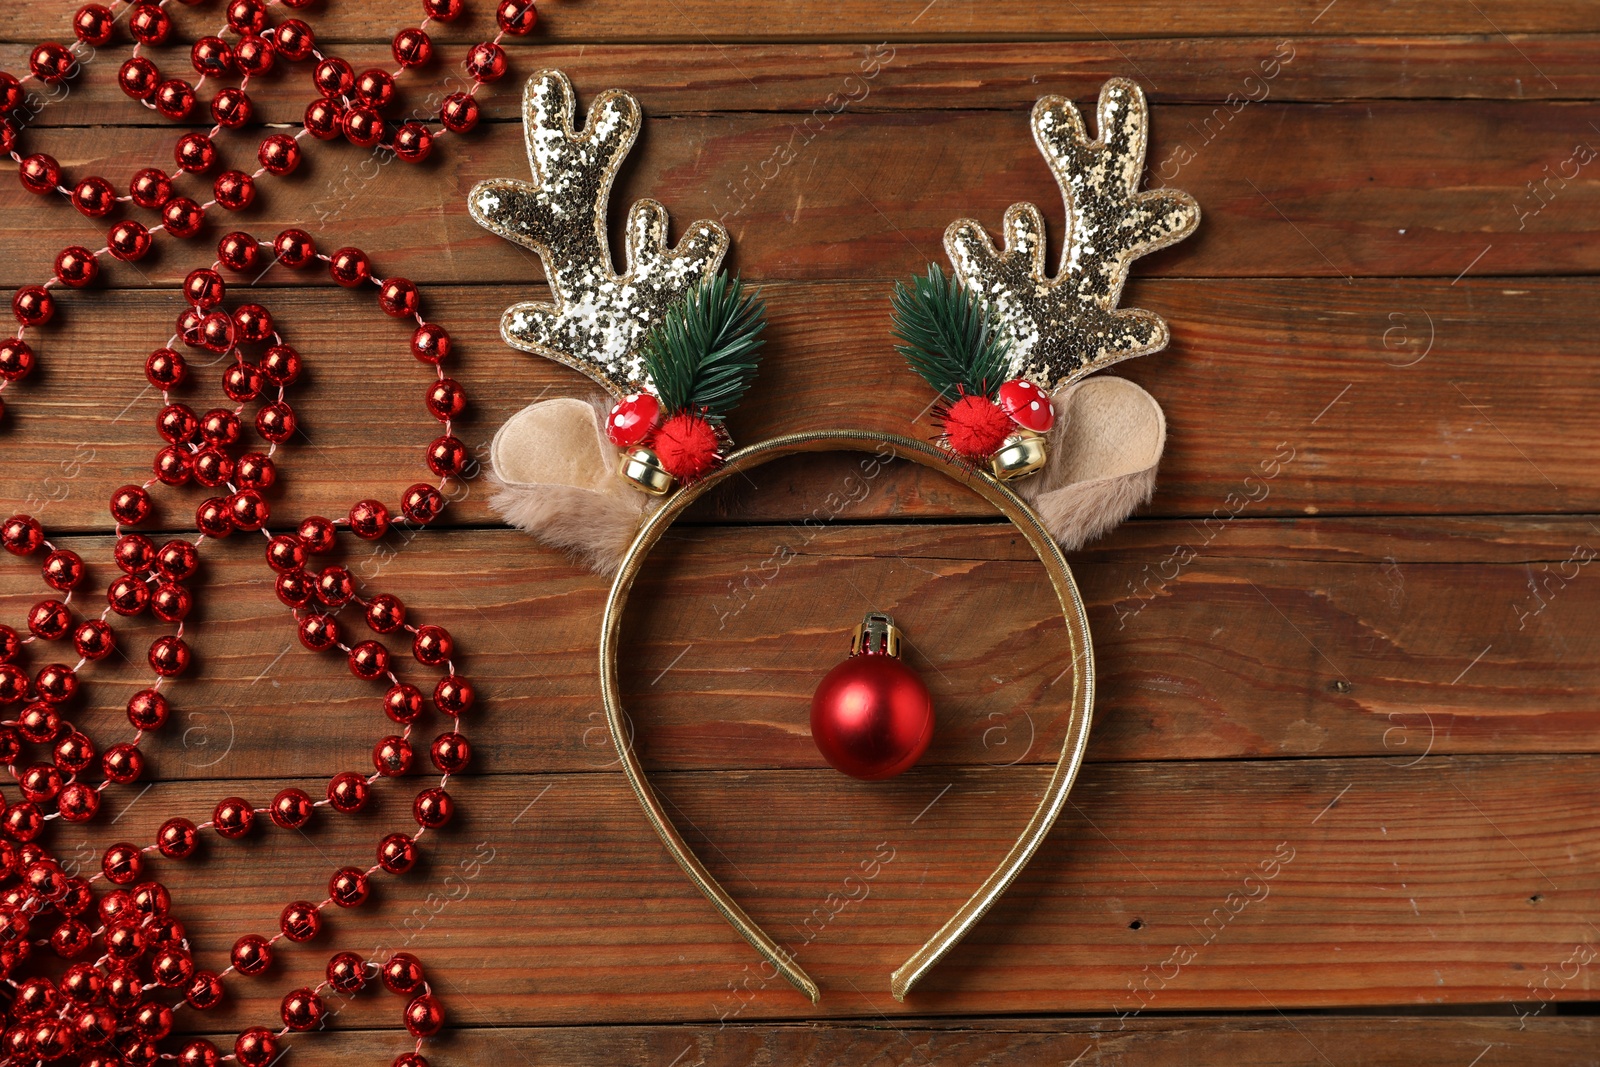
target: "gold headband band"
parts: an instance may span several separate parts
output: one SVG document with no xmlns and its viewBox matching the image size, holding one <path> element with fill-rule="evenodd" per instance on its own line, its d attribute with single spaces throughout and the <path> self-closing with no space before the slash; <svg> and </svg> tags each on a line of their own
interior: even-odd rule
<svg viewBox="0 0 1600 1067">
<path fill-rule="evenodd" d="M 891 976 L 891 992 L 898 1001 L 981 919 L 1038 850 L 1064 806 L 1087 745 L 1094 690 L 1093 654 L 1082 600 L 1060 549 L 1032 509 L 1012 491 L 986 473 L 969 468 L 935 445 L 897 435 L 847 430 L 824 430 L 786 435 L 739 450 L 710 475 L 677 491 L 643 526 L 624 557 L 606 602 L 599 647 L 602 693 L 612 743 L 645 814 L 675 861 L 728 922 L 796 987 L 817 1003 L 821 994 L 815 982 L 732 899 L 688 847 L 665 812 L 643 772 L 624 726 L 618 674 L 622 619 L 629 594 L 648 557 L 672 523 L 697 500 L 729 478 L 785 456 L 822 451 L 859 451 L 905 459 L 941 472 L 980 495 L 1018 527 L 1042 562 L 1061 605 L 1073 659 L 1074 677 L 1069 721 L 1062 751 L 1042 800 L 1003 861 L 953 916 Z"/>
</svg>

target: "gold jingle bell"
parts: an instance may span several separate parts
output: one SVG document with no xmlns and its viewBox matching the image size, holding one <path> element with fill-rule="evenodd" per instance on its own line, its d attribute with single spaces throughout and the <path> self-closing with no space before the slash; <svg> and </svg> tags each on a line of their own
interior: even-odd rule
<svg viewBox="0 0 1600 1067">
<path fill-rule="evenodd" d="M 1006 436 L 1000 447 L 991 458 L 990 464 L 992 473 L 997 480 L 1006 481 L 1034 473 L 1046 465 L 1048 458 L 1047 440 L 1043 435 L 1019 426 Z"/>
<path fill-rule="evenodd" d="M 673 488 L 674 478 L 661 464 L 656 452 L 646 447 L 639 447 L 623 452 L 620 462 L 619 474 L 637 489 L 655 496 L 665 495 Z"/>
</svg>

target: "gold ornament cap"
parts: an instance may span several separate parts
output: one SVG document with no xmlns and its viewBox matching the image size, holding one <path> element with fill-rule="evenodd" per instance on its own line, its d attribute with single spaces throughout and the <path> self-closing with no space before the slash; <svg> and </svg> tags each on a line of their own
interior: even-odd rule
<svg viewBox="0 0 1600 1067">
<path fill-rule="evenodd" d="M 1001 446 L 991 458 L 991 471 L 998 480 L 1005 481 L 1032 474 L 1045 466 L 1048 460 L 1048 447 L 1046 438 L 1033 431 L 1019 427 L 1004 439 Z"/>
<path fill-rule="evenodd" d="M 674 478 L 662 465 L 657 455 L 650 448 L 640 447 L 623 453 L 619 467 L 619 474 L 637 489 L 655 496 L 665 495 L 673 488 Z"/>
<path fill-rule="evenodd" d="M 865 655 L 885 655 L 898 659 L 900 655 L 901 633 L 888 614 L 877 612 L 869 612 L 853 632 L 850 657 Z"/>
</svg>

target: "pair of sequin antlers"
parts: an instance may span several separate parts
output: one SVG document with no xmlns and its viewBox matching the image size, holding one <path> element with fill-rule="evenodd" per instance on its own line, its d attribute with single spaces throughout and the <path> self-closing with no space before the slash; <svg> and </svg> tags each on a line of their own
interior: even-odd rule
<svg viewBox="0 0 1600 1067">
<path fill-rule="evenodd" d="M 937 443 L 844 429 L 786 435 L 733 452 L 722 419 L 745 393 L 755 373 L 764 311 L 759 299 L 720 271 L 730 237 L 715 221 L 695 221 L 675 248 L 668 243 L 667 211 L 652 199 L 633 204 L 626 222 L 626 271 L 614 269 L 607 237 L 607 206 L 612 183 L 642 124 L 639 102 L 619 89 L 599 94 L 578 131 L 574 88 L 561 72 L 545 70 L 529 81 L 523 102 L 526 140 L 535 181 L 491 180 L 473 188 L 468 205 L 478 223 L 540 255 L 553 299 L 515 304 L 504 313 L 500 331 L 508 344 L 584 372 L 611 395 L 598 400 L 564 398 L 532 403 L 505 422 L 491 444 L 495 506 L 506 519 L 614 577 L 599 638 L 601 686 L 610 732 L 629 783 L 669 853 L 727 920 L 795 986 L 816 1000 L 820 991 L 787 951 L 750 919 L 688 848 L 645 778 L 624 723 L 618 669 L 622 612 L 645 559 L 674 518 L 723 480 L 782 455 L 831 449 L 882 450 L 952 475 L 1011 519 L 1039 555 L 1063 609 L 1074 677 L 1063 750 L 1037 810 L 1000 864 L 960 909 L 892 976 L 891 991 L 899 999 L 979 921 L 1040 847 L 1066 800 L 1086 745 L 1095 684 L 1084 606 L 1062 555 L 1115 526 L 1150 495 L 1165 440 L 1164 414 L 1149 393 L 1122 378 L 1090 375 L 1119 361 L 1161 350 L 1170 340 L 1165 322 L 1151 311 L 1117 308 L 1132 260 L 1186 237 L 1199 223 L 1199 207 L 1182 191 L 1139 189 L 1147 145 L 1147 108 L 1140 88 L 1121 78 L 1105 83 L 1098 100 L 1098 140 L 1090 140 L 1076 106 L 1058 95 L 1041 98 L 1032 111 L 1033 136 L 1063 191 L 1067 225 L 1059 274 L 1046 275 L 1044 216 L 1033 204 L 1015 204 L 1005 213 L 1002 250 L 975 220 L 957 220 L 944 234 L 953 277 L 936 267 L 896 287 L 891 303 L 900 354 L 935 389 Z"/>
<path fill-rule="evenodd" d="M 729 443 L 721 421 L 754 376 L 761 304 L 718 271 L 731 241 L 722 225 L 705 219 L 691 224 L 675 248 L 669 244 L 667 210 L 655 200 L 640 200 L 627 212 L 624 271 L 614 268 L 606 232 L 610 187 L 642 124 L 641 105 L 627 91 L 609 90 L 595 98 L 579 131 L 573 86 L 560 71 L 541 71 L 528 82 L 523 119 L 534 182 L 500 179 L 481 182 L 469 194 L 469 209 L 479 224 L 541 256 L 553 298 L 515 304 L 504 312 L 500 331 L 508 345 L 582 371 L 608 392 L 610 404 L 564 399 L 532 404 L 503 425 L 491 447 L 496 507 L 509 522 L 582 558 L 602 574 L 613 572 L 657 495 L 702 476 L 723 457 Z M 1032 203 L 1015 204 L 1005 213 L 1003 251 L 973 219 L 951 223 L 943 240 L 955 274 L 948 281 L 937 267 L 895 290 L 894 320 L 907 360 L 936 390 L 940 443 L 964 460 L 1014 484 L 1068 551 L 1109 530 L 1149 497 L 1165 441 L 1165 418 L 1153 397 L 1124 378 L 1087 376 L 1120 361 L 1158 351 L 1170 340 L 1165 322 L 1153 312 L 1116 307 L 1133 259 L 1187 237 L 1199 222 L 1199 208 L 1188 194 L 1166 189 L 1139 191 L 1148 137 L 1144 95 L 1133 82 L 1113 78 L 1099 93 L 1099 140 L 1090 140 L 1077 107 L 1059 95 L 1040 98 L 1032 112 L 1033 135 L 1063 192 L 1067 225 L 1059 274 L 1046 274 L 1044 216 Z"/>
</svg>

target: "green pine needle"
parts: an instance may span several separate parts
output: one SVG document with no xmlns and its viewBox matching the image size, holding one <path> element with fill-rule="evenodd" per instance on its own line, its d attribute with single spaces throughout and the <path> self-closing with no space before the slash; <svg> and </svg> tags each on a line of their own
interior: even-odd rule
<svg viewBox="0 0 1600 1067">
<path fill-rule="evenodd" d="M 1001 335 L 990 307 L 953 276 L 947 278 L 937 264 L 930 264 L 927 274 L 896 285 L 893 297 L 893 330 L 904 343 L 895 347 L 911 367 L 942 396 L 977 395 L 993 399 L 1008 375 L 1009 340 Z"/>
<path fill-rule="evenodd" d="M 746 294 L 741 280 L 721 272 L 699 283 L 669 308 L 662 321 L 647 334 L 642 345 L 645 368 L 667 413 L 689 410 L 718 422 L 739 403 L 754 378 L 759 361 L 757 351 L 764 343 L 759 336 L 765 325 L 765 308 L 757 293 Z"/>
</svg>

